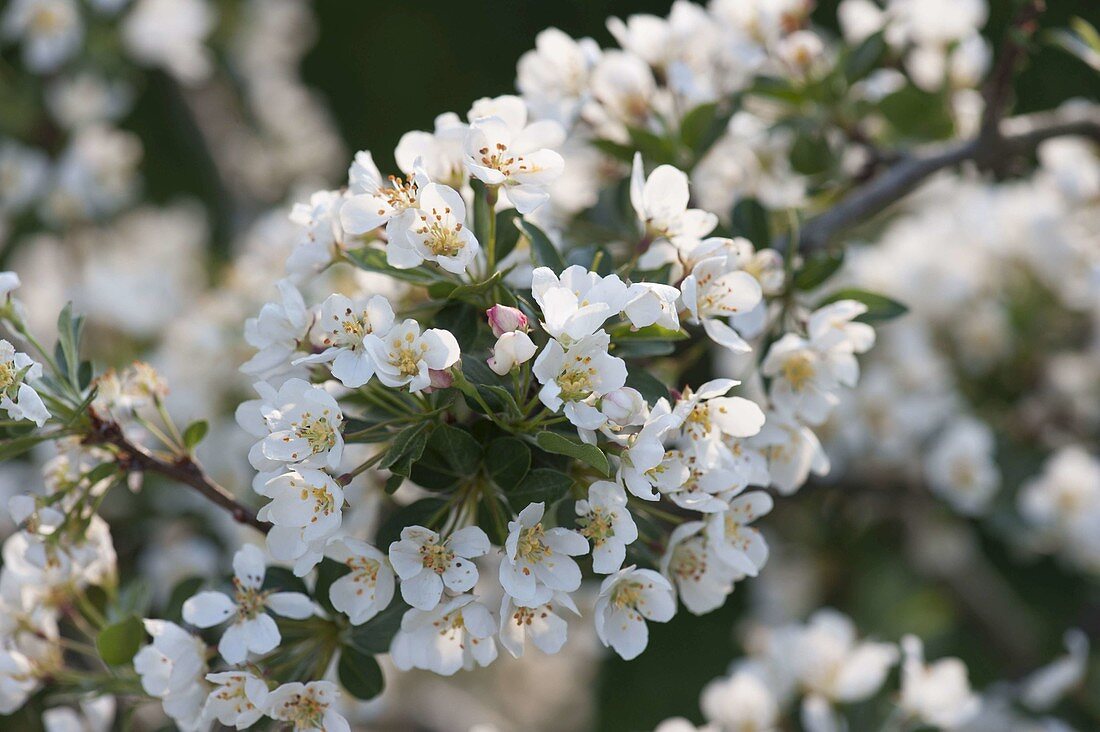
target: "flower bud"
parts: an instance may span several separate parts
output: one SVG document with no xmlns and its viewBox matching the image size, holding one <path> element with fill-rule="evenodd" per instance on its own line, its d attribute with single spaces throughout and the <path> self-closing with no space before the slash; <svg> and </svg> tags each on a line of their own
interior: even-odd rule
<svg viewBox="0 0 1100 732">
<path fill-rule="evenodd" d="M 516 331 L 526 331 L 528 327 L 528 318 L 517 308 L 496 304 L 485 312 L 494 336 L 499 337 L 506 333 Z"/>
<path fill-rule="evenodd" d="M 498 339 L 492 355 L 487 361 L 488 366 L 497 374 L 502 376 L 507 374 L 516 366 L 525 362 L 535 355 L 536 347 L 528 335 L 520 331 L 503 333 Z"/>
<path fill-rule="evenodd" d="M 604 395 L 600 405 L 600 411 L 612 422 L 621 426 L 640 424 L 644 423 L 647 411 L 647 403 L 640 393 L 635 389 L 628 387 L 623 387 Z"/>
<path fill-rule="evenodd" d="M 448 370 L 443 370 L 429 369 L 430 389 L 436 389 L 449 388 L 453 383 L 454 379 L 452 373 Z"/>
</svg>

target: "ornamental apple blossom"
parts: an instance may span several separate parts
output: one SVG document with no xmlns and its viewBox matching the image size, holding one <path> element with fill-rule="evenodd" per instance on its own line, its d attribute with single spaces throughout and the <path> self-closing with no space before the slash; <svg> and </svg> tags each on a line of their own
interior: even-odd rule
<svg viewBox="0 0 1100 732">
<path fill-rule="evenodd" d="M 442 540 L 438 533 L 419 526 L 409 526 L 402 530 L 400 539 L 389 546 L 389 559 L 401 582 L 401 593 L 404 600 L 415 608 L 429 612 L 438 605 L 445 588 L 455 594 L 461 594 L 473 588 L 478 579 L 478 569 L 471 560 L 487 553 L 491 547 L 485 532 L 476 526 L 464 527 Z"/>
<path fill-rule="evenodd" d="M 161 620 L 145 619 L 144 629 L 153 639 L 152 643 L 141 648 L 132 660 L 145 693 L 162 700 L 164 712 L 175 721 L 182 731 L 196 731 L 204 728 L 203 709 L 209 688 L 205 681 L 206 667 L 206 645 L 199 636 L 192 635 L 176 624 Z"/>
<path fill-rule="evenodd" d="M 554 592 L 545 587 L 540 587 L 536 598 L 529 604 L 519 605 L 510 595 L 504 594 L 500 611 L 499 639 L 502 646 L 516 659 L 524 655 L 526 639 L 530 639 L 533 645 L 545 654 L 557 654 L 567 641 L 568 624 L 560 610 L 567 609 L 578 617 L 580 613 L 572 599 L 566 592 Z"/>
<path fill-rule="evenodd" d="M 355 301 L 341 294 L 332 294 L 322 303 L 317 323 L 323 336 L 320 340 L 324 350 L 320 353 L 297 359 L 294 364 L 331 363 L 330 369 L 333 376 L 349 389 L 365 385 L 374 376 L 378 365 L 369 350 L 367 341 L 371 335 L 386 336 L 394 326 L 394 313 L 388 299 L 378 294 L 365 301 Z"/>
<path fill-rule="evenodd" d="M 638 530 L 627 507 L 627 495 L 620 484 L 609 481 L 596 481 L 590 485 L 587 499 L 577 500 L 576 507 L 578 531 L 592 543 L 593 571 L 600 574 L 609 574 L 620 570 L 626 555 L 626 546 L 633 543 L 638 537 Z"/>
<path fill-rule="evenodd" d="M 390 649 L 391 658 L 399 670 L 419 668 L 447 676 L 452 675 L 461 668 L 472 669 L 476 665 L 487 666 L 497 658 L 497 651 L 494 639 L 496 625 L 489 610 L 468 593 L 439 604 L 434 610 L 425 611 L 414 608 L 406 612 Z"/>
<path fill-rule="evenodd" d="M 680 285 L 681 299 L 690 316 L 689 320 L 694 324 L 701 324 L 709 337 L 716 343 L 736 353 L 751 352 L 751 347 L 727 322 L 728 318 L 750 312 L 758 305 L 762 297 L 762 290 L 759 283 L 752 275 L 738 268 L 737 262 L 729 256 L 716 256 L 699 261 Z"/>
<path fill-rule="evenodd" d="M 389 606 L 394 594 L 394 573 L 384 554 L 372 545 L 360 540 L 344 537 L 331 540 L 324 551 L 328 557 L 347 566 L 350 571 L 332 583 L 329 589 L 329 597 L 335 609 L 348 615 L 349 622 L 353 625 L 359 625 L 368 621 Z"/>
<path fill-rule="evenodd" d="M 407 179 L 394 176 L 384 180 L 369 151 L 359 151 L 349 170 L 349 196 L 340 209 L 340 220 L 343 230 L 354 236 L 363 236 L 384 225 L 386 229 L 387 240 L 391 243 L 402 240 L 411 218 L 410 211 L 416 208 L 420 189 L 431 181 L 425 172 L 417 167 L 405 172 L 411 173 Z"/>
<path fill-rule="evenodd" d="M 347 721 L 338 711 L 337 702 L 341 694 L 336 684 L 328 681 L 313 681 L 308 683 L 294 682 L 283 684 L 268 694 L 265 710 L 266 714 L 276 720 L 288 722 L 296 732 L 350 732 L 350 727 Z"/>
<path fill-rule="evenodd" d="M 537 347 L 527 334 L 519 330 L 504 333 L 499 337 L 492 350 L 492 354 L 486 361 L 490 369 L 499 375 L 504 376 L 514 369 L 530 360 L 536 353 Z"/>
<path fill-rule="evenodd" d="M 545 503 L 530 503 L 509 525 L 504 557 L 499 566 L 499 578 L 505 592 L 520 604 L 535 602 L 541 587 L 560 592 L 573 592 L 580 586 L 581 578 L 580 568 L 572 557 L 588 553 L 588 543 L 581 534 L 561 527 L 545 528 L 542 522 L 545 510 Z"/>
<path fill-rule="evenodd" d="M 707 521 L 706 532 L 708 543 L 719 560 L 740 574 L 747 576 L 756 576 L 766 563 L 768 556 L 768 546 L 760 532 L 749 524 L 770 512 L 774 504 L 770 495 L 759 490 L 738 496 L 731 501 L 727 510 L 710 516 Z"/>
<path fill-rule="evenodd" d="M 718 560 L 703 529 L 705 525 L 703 521 L 688 521 L 677 526 L 670 535 L 667 547 L 661 559 L 661 573 L 671 582 L 684 606 L 693 614 L 701 615 L 720 607 L 733 590 L 734 580 L 739 578 L 739 573 L 733 568 Z"/>
<path fill-rule="evenodd" d="M 646 620 L 657 622 L 667 622 L 675 615 L 675 601 L 672 587 L 666 579 L 656 572 L 646 569 L 638 569 L 633 565 L 622 569 L 605 579 L 601 585 L 595 609 L 596 634 L 604 645 L 613 648 L 624 660 L 630 660 L 640 655 L 648 643 L 648 631 Z"/>
<path fill-rule="evenodd" d="M 687 246 L 707 236 L 718 225 L 718 218 L 712 213 L 701 209 L 689 208 L 688 176 L 671 165 L 658 165 L 646 178 L 644 172 L 641 153 L 635 153 L 630 184 L 630 201 L 648 236 L 654 238 L 662 237 L 668 239 L 678 246 Z"/>
<path fill-rule="evenodd" d="M 242 403 L 236 413 L 238 423 L 255 437 L 261 438 L 250 451 L 249 460 L 253 467 L 262 471 L 276 470 L 283 464 L 299 464 L 305 466 L 324 466 L 334 470 L 339 468 L 344 446 L 341 430 L 343 416 L 337 401 L 322 387 L 311 384 L 301 379 L 288 379 L 277 391 L 263 381 L 253 385 L 262 398 Z"/>
<path fill-rule="evenodd" d="M 482 99 L 474 104 L 469 114 L 470 126 L 464 145 L 466 167 L 470 174 L 490 186 L 502 186 L 509 199 L 520 213 L 528 214 L 550 199 L 547 187 L 560 176 L 564 165 L 561 155 L 552 149 L 562 146 L 566 131 L 556 122 L 548 120 L 529 122 L 526 105 L 521 98 L 507 95 L 491 99 Z"/>
<path fill-rule="evenodd" d="M 281 638 L 278 627 L 267 610 L 289 618 L 302 619 L 313 615 L 313 605 L 309 597 L 300 593 L 263 591 L 262 586 L 266 568 L 262 550 L 250 544 L 241 548 L 233 557 L 235 597 L 215 591 L 204 591 L 188 599 L 183 606 L 183 617 L 186 622 L 199 628 L 209 628 L 234 618 L 222 635 L 218 645 L 219 652 L 228 663 L 239 664 L 245 662 L 250 653 L 262 655 L 278 647 Z"/>
<path fill-rule="evenodd" d="M 313 316 L 307 308 L 300 293 L 290 280 L 281 280 L 275 284 L 280 296 L 279 302 L 270 302 L 263 305 L 257 317 L 245 321 L 244 340 L 258 350 L 241 368 L 244 373 L 263 378 L 284 372 L 292 356 L 299 348 L 313 321 Z"/>
<path fill-rule="evenodd" d="M 627 304 L 628 288 L 616 274 L 601 276 L 578 265 L 572 265 L 558 275 L 545 267 L 536 268 L 532 273 L 532 293 L 543 314 L 542 328 L 554 338 L 567 345 L 595 333 L 608 318 L 618 315 Z"/>
<path fill-rule="evenodd" d="M 258 492 L 272 500 L 257 512 L 257 518 L 274 524 L 267 535 L 267 547 L 273 559 L 293 562 L 295 574 L 302 576 L 322 560 L 325 543 L 339 528 L 341 523 L 344 492 L 338 483 L 327 473 L 313 468 L 299 468 L 270 479 Z"/>
<path fill-rule="evenodd" d="M 265 682 L 248 671 L 226 671 L 207 674 L 205 679 L 215 686 L 205 701 L 204 715 L 215 719 L 223 725 L 244 729 L 251 726 L 264 716 L 269 690 Z"/>
<path fill-rule="evenodd" d="M 454 336 L 448 331 L 434 328 L 421 331 L 421 327 L 415 320 L 407 319 L 382 336 L 371 334 L 365 342 L 366 351 L 374 362 L 378 379 L 385 385 L 392 388 L 408 387 L 410 392 L 419 392 L 431 385 L 430 371 L 441 371 L 454 365 L 460 358 L 459 346 Z"/>
<path fill-rule="evenodd" d="M 458 274 L 464 273 L 480 252 L 479 243 L 467 226 L 465 202 L 457 191 L 441 184 L 429 183 L 420 190 L 416 208 L 414 209 L 404 236 L 391 241 L 387 249 L 388 260 L 394 267 L 409 268 L 417 266 L 426 261 L 433 261 L 446 271 Z"/>
<path fill-rule="evenodd" d="M 42 367 L 31 359 L 28 355 L 17 351 L 9 341 L 0 338 L 0 409 L 4 409 L 12 420 L 30 420 L 40 427 L 49 419 L 49 412 L 36 390 L 26 382 L 42 377 Z"/>
<path fill-rule="evenodd" d="M 582 338 L 567 348 L 555 340 L 551 340 L 534 361 L 533 374 L 543 386 L 539 392 L 539 399 L 548 408 L 556 412 L 563 409 L 566 416 L 577 427 L 588 429 L 599 429 L 607 419 L 592 402 L 597 398 L 623 387 L 627 377 L 626 366 L 623 360 L 608 353 L 610 338 L 607 333 L 602 331 Z"/>
<path fill-rule="evenodd" d="M 965 664 L 959 658 L 944 658 L 930 664 L 925 664 L 922 643 L 919 638 L 909 635 L 901 639 L 903 652 L 901 696 L 899 707 L 920 723 L 943 729 L 954 729 L 964 724 L 977 714 L 981 705 L 981 699 L 971 691 Z"/>
</svg>

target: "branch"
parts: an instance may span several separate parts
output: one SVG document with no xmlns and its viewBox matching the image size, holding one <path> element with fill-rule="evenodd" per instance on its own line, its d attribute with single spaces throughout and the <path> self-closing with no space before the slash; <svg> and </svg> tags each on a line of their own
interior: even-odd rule
<svg viewBox="0 0 1100 732">
<path fill-rule="evenodd" d="M 259 520 L 253 511 L 237 501 L 231 492 L 208 477 L 199 465 L 188 456 L 181 457 L 172 462 L 162 460 L 145 448 L 128 440 L 117 423 L 101 421 L 93 417 L 95 432 L 86 440 L 93 443 L 110 444 L 119 451 L 118 461 L 121 466 L 130 471 L 138 470 L 158 474 L 177 482 L 191 487 L 210 501 L 229 512 L 237 522 L 249 525 L 265 534 L 272 528 L 269 523 Z"/>
<path fill-rule="evenodd" d="M 903 158 L 879 176 L 852 191 L 834 207 L 808 220 L 802 229 L 798 244 L 802 251 L 811 251 L 824 248 L 835 235 L 869 219 L 904 197 L 936 172 L 971 160 L 982 166 L 1033 153 L 1042 142 L 1056 137 L 1071 136 L 1086 137 L 1100 143 L 1100 109 L 1071 107 L 1059 111 L 1012 118 L 998 122 L 996 135 L 993 139 L 978 137 L 962 142 L 925 148 Z"/>
<path fill-rule="evenodd" d="M 984 106 L 978 138 L 989 143 L 1000 136 L 999 124 L 1008 106 L 1014 77 L 1020 64 L 1026 57 L 1028 44 L 1038 27 L 1038 18 L 1046 10 L 1044 0 L 1027 0 L 1012 21 L 1006 35 L 995 66 L 987 79 L 982 91 Z"/>
</svg>

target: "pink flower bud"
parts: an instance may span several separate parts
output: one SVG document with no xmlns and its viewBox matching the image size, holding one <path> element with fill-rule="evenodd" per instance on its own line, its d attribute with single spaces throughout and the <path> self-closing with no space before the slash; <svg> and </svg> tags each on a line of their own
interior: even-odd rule
<svg viewBox="0 0 1100 732">
<path fill-rule="evenodd" d="M 601 402 L 600 408 L 604 415 L 612 422 L 621 426 L 639 425 L 645 422 L 648 410 L 646 401 L 638 391 L 629 387 L 623 387 L 605 395 Z"/>
<path fill-rule="evenodd" d="M 526 332 L 528 327 L 528 318 L 517 308 L 496 304 L 485 312 L 494 336 L 499 337 L 505 333 L 521 330 Z"/>
<path fill-rule="evenodd" d="M 448 370 L 443 370 L 429 369 L 430 389 L 439 389 L 451 387 L 453 383 L 453 374 Z"/>
</svg>

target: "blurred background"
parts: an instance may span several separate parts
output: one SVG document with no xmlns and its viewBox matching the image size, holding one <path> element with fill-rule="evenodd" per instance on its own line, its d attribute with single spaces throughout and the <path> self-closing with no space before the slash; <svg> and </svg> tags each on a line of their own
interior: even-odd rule
<svg viewBox="0 0 1100 732">
<path fill-rule="evenodd" d="M 861 513 L 880 509 L 872 495 L 866 502 L 837 500 L 860 486 L 810 484 L 795 501 L 778 505 L 774 521 L 800 540 L 797 548 L 776 537 L 773 552 L 780 560 L 757 582 L 739 588 L 723 608 L 701 618 L 682 612 L 668 625 L 652 624 L 649 651 L 629 664 L 612 657 L 601 662 L 593 728 L 606 731 L 650 729 L 663 718 L 687 713 L 698 720 L 698 692 L 739 654 L 734 629 L 750 604 L 793 612 L 801 592 L 806 609 L 822 604 L 844 607 L 864 633 L 895 639 L 905 630 L 928 637 L 930 657 L 947 647 L 967 660 L 976 686 L 1026 669 L 1059 652 L 1061 629 L 1073 626 L 1100 633 L 1100 615 L 1080 616 L 1080 608 L 1100 608 L 1098 591 L 1050 559 L 1018 565 L 1006 544 L 979 533 L 982 553 L 993 570 L 1040 603 L 1027 612 L 991 618 L 983 614 L 982 603 L 994 602 L 1002 580 L 976 572 L 971 586 L 961 586 L 951 577 L 930 578 L 907 539 L 906 527 L 919 520 L 900 511 L 894 519 L 869 521 Z M 371 149 L 382 170 L 393 169 L 392 151 L 399 137 L 408 130 L 431 129 L 435 115 L 451 110 L 462 115 L 474 99 L 513 91 L 516 62 L 543 29 L 554 25 L 574 37 L 591 36 L 603 47 L 612 44 L 605 19 L 639 13 L 667 14 L 670 3 L 656 0 L 521 0 L 479 3 L 427 0 L 412 4 L 319 0 L 313 4 L 316 28 L 300 65 L 301 81 L 319 95 L 311 102 L 325 107 L 344 150 L 322 149 L 314 153 L 323 160 L 304 179 L 316 188 L 340 186 L 353 151 Z M 186 90 L 165 72 L 153 70 L 136 86 L 132 106 L 116 125 L 138 136 L 145 152 L 141 166 L 146 200 L 165 205 L 187 198 L 200 202 L 211 235 L 205 240 L 212 264 L 203 268 L 201 250 L 193 254 L 208 277 L 234 253 L 235 242 L 267 205 L 277 203 L 285 191 L 268 192 L 251 205 L 235 205 L 236 187 L 216 161 L 217 127 L 204 127 L 203 109 L 218 111 L 223 101 L 216 92 Z M 1048 47 L 1021 73 L 1017 85 L 1019 111 L 1050 109 L 1071 98 L 1100 99 L 1100 77 L 1066 54 Z M 0 75 L 0 130 L 23 140 L 31 137 L 50 147 L 53 131 L 17 113 L 18 84 L 11 70 L 16 51 L 9 45 L 2 52 L 7 71 Z M 1075 15 L 1100 24 L 1098 0 L 1050 0 L 1044 25 L 1063 26 Z M 37 225 L 26 220 L 13 221 L 0 261 L 5 268 L 34 242 L 23 235 Z M 991 0 L 987 36 L 996 48 L 1012 15 L 1013 2 Z M 1019 456 L 1018 470 L 1007 456 L 1006 483 L 1037 472 L 1038 458 Z M 219 2 L 218 13 L 224 18 L 263 11 L 263 4 Z M 822 0 L 813 16 L 822 27 L 835 29 L 835 2 Z M 956 537 L 923 532 L 937 547 L 949 546 Z M 310 188 L 287 187 L 285 200 L 299 200 Z M 1044 614 L 1043 630 L 1030 626 L 1035 607 Z M 537 675 L 517 694 L 539 694 Z M 264 107 L 264 95 L 256 94 L 246 116 Z"/>
</svg>

